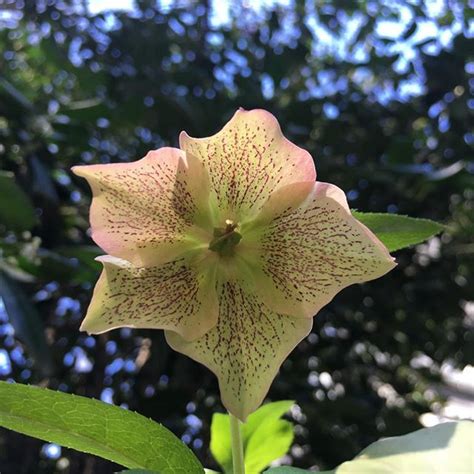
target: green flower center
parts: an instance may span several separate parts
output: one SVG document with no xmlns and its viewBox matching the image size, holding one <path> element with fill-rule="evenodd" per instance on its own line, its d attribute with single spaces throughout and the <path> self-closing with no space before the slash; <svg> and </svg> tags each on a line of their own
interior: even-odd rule
<svg viewBox="0 0 474 474">
<path fill-rule="evenodd" d="M 218 253 L 222 256 L 229 256 L 233 255 L 235 246 L 239 243 L 242 237 L 235 229 L 237 228 L 237 224 L 230 220 L 225 221 L 226 226 L 222 228 L 214 228 L 214 237 L 211 241 L 209 245 L 209 249 Z"/>
</svg>

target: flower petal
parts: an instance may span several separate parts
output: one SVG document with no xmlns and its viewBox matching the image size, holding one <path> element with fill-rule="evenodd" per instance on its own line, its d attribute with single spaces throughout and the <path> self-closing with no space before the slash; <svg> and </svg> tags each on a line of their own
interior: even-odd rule
<svg viewBox="0 0 474 474">
<path fill-rule="evenodd" d="M 210 176 L 211 184 L 217 195 L 218 204 L 225 219 L 232 219 L 238 222 L 258 211 L 267 200 L 273 190 L 294 182 L 315 181 L 316 173 L 311 155 L 285 138 L 275 117 L 265 110 L 256 110 L 246 111 L 240 108 L 220 132 L 210 137 L 199 139 L 189 137 L 184 131 L 180 137 L 180 145 L 182 149 L 195 155 L 205 166 Z"/>
<path fill-rule="evenodd" d="M 344 192 L 334 185 L 323 183 L 314 183 L 311 192 L 307 195 L 307 187 L 294 184 L 275 192 L 266 204 L 249 233 L 243 233 L 242 243 L 247 246 L 247 260 L 252 266 L 256 291 L 269 306 L 276 311 L 296 317 L 312 317 L 342 289 L 352 284 L 365 282 L 382 276 L 396 265 L 386 248 L 372 232 L 351 215 Z"/>
<path fill-rule="evenodd" d="M 124 260 L 105 255 L 97 259 L 104 264 L 104 269 L 96 285 L 91 303 L 80 329 L 96 335 L 119 327 L 166 329 L 175 331 L 188 340 L 200 337 L 215 325 L 217 321 L 218 306 L 215 279 L 215 270 L 212 265 L 197 267 L 188 263 L 183 259 L 174 260 L 159 266 L 138 268 Z"/>
<path fill-rule="evenodd" d="M 74 173 L 87 179 L 93 191 L 93 197 L 90 214 L 92 238 L 108 254 L 125 259 L 135 264 L 148 266 L 170 260 L 184 250 L 197 245 L 201 242 L 208 242 L 214 225 L 208 207 L 209 179 L 204 168 L 194 156 L 186 156 L 181 150 L 172 148 L 162 148 L 150 152 L 141 160 L 131 163 L 77 166 L 73 168 Z"/>
<path fill-rule="evenodd" d="M 228 411 L 243 421 L 261 404 L 280 366 L 292 350 L 311 331 L 312 319 L 295 318 L 275 313 L 267 308 L 253 293 L 238 283 L 230 281 L 222 284 L 219 293 L 219 315 L 217 325 L 202 337 L 189 343 L 172 331 L 165 331 L 166 339 L 172 348 L 207 366 L 218 377 L 222 402 Z"/>
</svg>

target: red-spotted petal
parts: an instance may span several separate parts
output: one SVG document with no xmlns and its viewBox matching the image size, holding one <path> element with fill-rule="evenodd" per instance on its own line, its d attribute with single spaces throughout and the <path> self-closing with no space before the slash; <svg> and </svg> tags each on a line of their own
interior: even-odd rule
<svg viewBox="0 0 474 474">
<path fill-rule="evenodd" d="M 73 168 L 74 173 L 87 179 L 93 191 L 93 196 L 90 214 L 92 238 L 108 254 L 125 259 L 138 265 L 149 266 L 171 260 L 185 250 L 207 243 L 211 239 L 213 226 L 212 217 L 209 207 L 209 181 L 207 173 L 201 163 L 194 157 L 174 148 L 162 148 L 150 152 L 141 160 L 131 163 L 77 166 Z"/>
<path fill-rule="evenodd" d="M 269 306 L 276 311 L 297 317 L 312 317 L 342 289 L 352 284 L 365 282 L 382 276 L 396 265 L 386 248 L 373 233 L 351 215 L 344 192 L 334 185 L 323 183 L 314 183 L 309 193 L 307 185 L 294 184 L 275 192 L 266 204 L 259 216 L 242 238 L 242 255 L 246 254 L 246 259 L 253 272 L 253 281 L 256 291 Z"/>
<path fill-rule="evenodd" d="M 94 294 L 81 329 L 95 335 L 120 327 L 168 329 L 178 332 L 185 339 L 190 340 L 200 337 L 212 328 L 217 322 L 218 306 L 215 279 L 215 269 L 210 265 L 193 266 L 184 259 L 178 259 L 153 267 L 136 267 L 124 260 L 109 256 L 98 257 L 105 267 L 94 290 Z"/>
<path fill-rule="evenodd" d="M 246 111 L 240 108 L 220 132 L 210 137 L 198 139 L 189 137 L 184 131 L 180 137 L 180 145 L 182 149 L 195 155 L 205 166 L 210 176 L 211 184 L 217 195 L 218 205 L 225 219 L 230 219 L 240 222 L 259 211 L 274 190 L 291 183 L 315 180 L 316 174 L 312 158 L 308 152 L 295 145 L 284 137 L 277 120 L 272 114 L 263 110 Z"/>
<path fill-rule="evenodd" d="M 219 300 L 219 315 L 217 325 L 202 337 L 189 343 L 172 331 L 165 331 L 166 339 L 172 348 L 207 366 L 218 378 L 222 402 L 228 411 L 243 421 L 260 406 L 269 388 L 281 365 L 291 351 L 311 330 L 312 320 L 303 318 L 295 318 L 273 312 L 258 299 L 250 290 L 235 282 L 227 282 L 220 285 Z"/>
</svg>

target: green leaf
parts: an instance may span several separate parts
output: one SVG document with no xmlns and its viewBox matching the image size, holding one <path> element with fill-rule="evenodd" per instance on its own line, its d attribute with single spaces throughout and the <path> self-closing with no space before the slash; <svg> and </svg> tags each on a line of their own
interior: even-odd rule
<svg viewBox="0 0 474 474">
<path fill-rule="evenodd" d="M 13 173 L 0 171 L 0 224 L 4 224 L 8 230 L 23 231 L 31 229 L 35 225 L 36 221 L 35 210 L 29 198 L 23 190 L 17 185 Z"/>
<path fill-rule="evenodd" d="M 293 405 L 294 401 L 280 401 L 264 405 L 249 416 L 247 422 L 242 425 L 242 435 L 244 446 L 244 453 L 246 472 L 253 473 L 260 472 L 273 461 L 284 455 L 290 447 L 294 437 L 292 423 L 280 419 Z M 211 452 L 226 474 L 232 472 L 232 457 L 230 431 L 230 420 L 228 415 L 220 414 L 213 414 L 211 429 L 211 442 L 210 446 Z"/>
<path fill-rule="evenodd" d="M 388 438 L 377 441 L 361 452 L 354 460 L 343 463 L 334 470 L 321 472 L 320 474 L 385 474 L 442 473 L 472 473 L 472 468 L 474 464 L 474 454 L 472 450 L 472 444 L 474 437 L 474 423 L 469 421 L 443 423 L 430 428 L 425 428 L 403 436 Z M 264 474 L 294 474 L 310 472 L 288 467 L 280 467 L 267 470 Z"/>
<path fill-rule="evenodd" d="M 232 473 L 232 453 L 230 431 L 230 420 L 228 415 L 218 413 L 214 413 L 212 418 L 211 427 L 210 451 L 214 458 L 226 473 Z"/>
<path fill-rule="evenodd" d="M 133 470 L 129 470 L 121 471 L 115 474 L 156 474 L 161 474 L 157 471 L 153 471 L 140 469 L 131 469 Z"/>
<path fill-rule="evenodd" d="M 418 22 L 412 20 L 412 23 L 411 23 L 403 34 L 403 39 L 405 39 L 405 40 L 411 37 L 416 31 L 418 26 Z"/>
<path fill-rule="evenodd" d="M 272 462 L 286 454 L 290 448 L 294 438 L 293 427 L 291 422 L 284 420 L 265 420 L 262 424 L 255 432 L 248 441 L 245 453 L 245 462 L 246 472 L 253 473 L 260 472 Z"/>
<path fill-rule="evenodd" d="M 50 206 L 57 206 L 59 203 L 59 198 L 49 170 L 45 163 L 36 155 L 29 156 L 29 166 L 32 176 L 32 191 Z"/>
<path fill-rule="evenodd" d="M 16 336 L 25 344 L 28 355 L 34 359 L 36 367 L 44 376 L 48 376 L 52 375 L 54 371 L 54 367 L 49 346 L 46 341 L 45 332 L 41 318 L 35 307 L 21 288 L 7 273 L 0 268 L 0 296 L 2 300 L 9 318 L 9 320 L 14 329 Z"/>
<path fill-rule="evenodd" d="M 472 449 L 472 444 L 474 437 L 474 423 L 468 421 L 443 423 L 431 428 L 425 428 L 403 436 L 388 438 L 377 441 L 364 450 L 352 461 L 341 465 L 334 471 L 339 474 L 361 472 L 366 474 L 403 473 L 410 474 L 415 472 L 468 473 L 472 472 L 474 457 Z"/>
<path fill-rule="evenodd" d="M 153 471 L 140 469 L 131 469 L 133 470 L 129 470 L 121 471 L 115 474 L 156 474 L 161 474 L 157 471 Z"/>
<path fill-rule="evenodd" d="M 50 442 L 99 456 L 130 468 L 155 470 L 163 474 L 203 474 L 203 468 L 190 449 L 185 446 L 179 439 L 163 426 L 138 414 L 95 400 L 31 386 L 0 382 L 0 426 Z"/>
<path fill-rule="evenodd" d="M 263 474 L 298 474 L 309 473 L 310 471 L 305 470 L 297 468 L 286 466 L 282 466 L 280 467 L 276 467 L 268 470 Z M 318 471 L 318 474 L 325 474 L 324 472 Z M 358 473 L 361 474 L 363 473 Z"/>
<path fill-rule="evenodd" d="M 60 247 L 57 250 L 60 255 L 65 257 L 72 258 L 78 262 L 74 272 L 69 272 L 69 277 L 73 283 L 81 284 L 87 282 L 92 282 L 97 280 L 102 269 L 102 265 L 94 259 L 103 253 L 99 247 L 82 245 L 82 246 L 74 245 L 76 246 Z"/>
<path fill-rule="evenodd" d="M 261 407 L 249 416 L 247 422 L 243 425 L 244 437 L 248 439 L 254 434 L 257 429 L 261 426 L 264 421 L 277 420 L 281 418 L 284 414 L 288 412 L 295 402 L 291 400 L 283 400 L 266 404 Z"/>
<path fill-rule="evenodd" d="M 0 80 L 0 88 L 3 89 L 14 102 L 23 109 L 29 111 L 33 110 L 34 107 L 30 100 L 25 96 L 12 84 L 2 77 Z"/>
<path fill-rule="evenodd" d="M 426 219 L 413 218 L 401 215 L 382 213 L 364 213 L 356 211 L 352 211 L 353 216 L 365 225 L 382 241 L 389 251 L 394 251 L 420 243 L 439 233 L 445 229 L 444 226 L 436 222 Z"/>
</svg>

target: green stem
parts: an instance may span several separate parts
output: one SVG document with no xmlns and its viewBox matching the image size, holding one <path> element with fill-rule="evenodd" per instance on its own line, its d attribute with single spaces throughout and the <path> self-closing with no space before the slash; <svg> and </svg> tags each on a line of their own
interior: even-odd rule
<svg viewBox="0 0 474 474">
<path fill-rule="evenodd" d="M 233 474 L 245 474 L 244 456 L 243 445 L 240 426 L 241 424 L 240 420 L 239 420 L 231 414 L 229 414 L 230 418 L 231 437 L 232 445 Z"/>
</svg>

